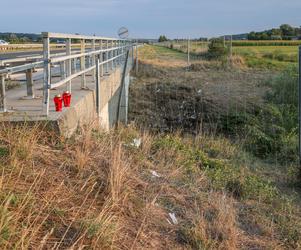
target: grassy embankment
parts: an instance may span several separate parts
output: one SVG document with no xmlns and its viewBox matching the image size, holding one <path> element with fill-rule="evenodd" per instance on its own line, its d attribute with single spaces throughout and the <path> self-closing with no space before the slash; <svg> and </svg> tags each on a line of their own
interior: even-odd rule
<svg viewBox="0 0 301 250">
<path fill-rule="evenodd" d="M 244 145 L 246 137 L 234 138 L 231 129 L 241 128 L 239 116 L 231 116 L 234 107 L 235 114 L 250 113 L 265 105 L 265 91 L 270 90 L 270 85 L 260 83 L 271 76 L 266 72 L 246 69 L 241 70 L 241 65 L 224 65 L 219 62 L 198 62 L 187 71 L 184 54 L 164 48 L 146 46 L 141 49 L 141 69 L 131 88 L 130 118 L 135 119 L 139 130 L 133 126 L 109 132 L 103 132 L 92 125 L 79 131 L 72 139 L 65 140 L 49 133 L 41 132 L 40 128 L 1 126 L 0 131 L 0 249 L 7 249 L 210 249 L 296 249 L 301 247 L 301 227 L 300 195 L 294 185 L 295 175 L 287 175 L 287 170 L 294 170 L 293 164 L 277 165 L 259 159 L 246 152 Z M 133 141 L 140 137 L 142 144 L 137 147 Z M 173 213 L 178 220 L 173 222 L 169 214 Z"/>
</svg>

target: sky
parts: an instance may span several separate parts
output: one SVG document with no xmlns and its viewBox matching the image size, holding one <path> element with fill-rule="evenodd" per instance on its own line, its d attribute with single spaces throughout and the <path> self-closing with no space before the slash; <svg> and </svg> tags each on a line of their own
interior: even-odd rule
<svg viewBox="0 0 301 250">
<path fill-rule="evenodd" d="M 0 32 L 42 33 L 42 31 L 91 35 L 109 36 L 116 37 L 118 29 L 123 26 L 128 27 L 131 38 L 158 38 L 161 34 L 171 38 L 185 38 L 212 37 L 221 35 L 238 34 L 253 31 L 260 31 L 279 26 L 284 23 L 296 26 L 301 26 L 301 0 L 0 0 Z"/>
</svg>

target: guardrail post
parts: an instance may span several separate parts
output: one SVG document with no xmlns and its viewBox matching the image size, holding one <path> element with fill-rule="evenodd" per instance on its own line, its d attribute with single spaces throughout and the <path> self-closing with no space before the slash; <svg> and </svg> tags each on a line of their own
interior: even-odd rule
<svg viewBox="0 0 301 250">
<path fill-rule="evenodd" d="M 110 59 L 114 58 L 113 57 L 113 54 L 114 50 L 111 50 L 110 53 Z M 110 48 L 113 49 L 114 48 L 113 39 L 110 44 Z M 113 70 L 113 60 L 109 61 L 111 62 L 111 70 Z"/>
<path fill-rule="evenodd" d="M 84 74 L 82 74 L 81 79 L 81 88 L 84 89 L 86 88 L 86 75 Z M 85 56 L 82 56 L 81 59 L 81 64 L 80 62 L 81 70 L 81 71 L 85 70 Z M 83 53 L 85 53 L 85 41 L 83 38 L 81 41 L 81 48 L 80 52 Z"/>
<path fill-rule="evenodd" d="M 116 46 L 115 41 L 112 40 L 111 42 L 112 44 L 112 49 L 113 49 L 111 54 L 111 58 L 114 58 L 115 57 L 115 52 Z M 111 62 L 111 67 L 113 71 L 115 67 L 115 60 L 113 59 Z"/>
<path fill-rule="evenodd" d="M 96 62 L 95 58 L 96 60 L 96 55 L 94 55 L 96 54 L 92 55 L 92 65 L 96 65 Z M 95 40 L 92 40 L 92 51 L 95 51 Z M 96 70 L 93 70 L 93 75 L 92 73 L 93 77 L 94 82 L 96 80 L 95 75 L 96 77 Z"/>
<path fill-rule="evenodd" d="M 1 83 L 0 90 L 0 107 L 3 112 L 7 112 L 6 102 L 6 98 L 5 83 L 5 75 L 0 75 L 0 85 Z"/>
<path fill-rule="evenodd" d="M 65 79 L 65 61 L 61 61 L 63 62 L 60 62 L 60 68 L 61 80 Z"/>
<path fill-rule="evenodd" d="M 121 65 L 121 56 L 123 52 L 122 42 L 120 39 L 118 42 L 119 49 L 118 52 L 118 64 Z"/>
<path fill-rule="evenodd" d="M 108 61 L 109 57 L 109 53 L 108 50 L 105 54 L 106 56 L 105 55 L 106 59 L 104 60 Z M 109 62 L 107 62 L 106 65 L 106 73 L 110 73 L 108 72 L 109 70 Z M 106 40 L 106 47 L 107 51 L 109 48 L 109 42 L 110 41 Z"/>
<path fill-rule="evenodd" d="M 99 118 L 100 110 L 100 80 L 99 63 L 100 63 L 99 56 L 96 60 L 95 76 L 96 80 L 96 109 L 97 115 Z"/>
<path fill-rule="evenodd" d="M 50 59 L 50 43 L 49 38 L 47 33 L 45 34 L 43 34 L 43 53 L 44 67 L 43 78 L 44 82 L 43 91 L 43 112 L 47 117 L 49 114 L 49 109 L 50 89 L 51 74 Z"/>
<path fill-rule="evenodd" d="M 27 92 L 27 96 L 33 98 L 35 98 L 33 84 L 33 69 L 27 69 L 26 72 L 26 80 Z"/>
<path fill-rule="evenodd" d="M 103 58 L 104 54 L 103 52 L 100 52 L 99 59 L 101 64 L 102 62 L 103 62 Z M 103 68 L 104 70 L 103 64 L 100 65 L 100 75 L 102 78 L 103 74 Z M 102 43 L 103 45 L 103 41 L 101 39 L 99 43 L 100 43 L 100 50 L 104 49 L 103 48 Z"/>
<path fill-rule="evenodd" d="M 71 70 L 72 66 L 71 68 L 72 60 L 70 59 L 69 58 L 66 62 L 66 76 L 69 77 L 72 73 L 72 68 Z M 71 39 L 69 38 L 70 39 L 66 39 L 66 55 L 71 55 L 72 51 L 71 53 Z M 68 90 L 70 94 L 72 89 L 71 87 L 72 83 L 70 80 L 67 84 L 67 92 Z"/>
</svg>

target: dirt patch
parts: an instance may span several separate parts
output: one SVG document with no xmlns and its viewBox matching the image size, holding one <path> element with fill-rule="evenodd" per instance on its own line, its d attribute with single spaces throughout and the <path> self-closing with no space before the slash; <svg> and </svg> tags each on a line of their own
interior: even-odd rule
<svg viewBox="0 0 301 250">
<path fill-rule="evenodd" d="M 268 78 L 270 74 L 266 72 L 242 69 L 231 67 L 224 67 L 221 63 L 217 62 L 200 61 L 193 64 L 189 69 L 185 66 L 169 66 L 167 62 L 157 64 L 157 61 L 148 60 L 144 62 L 142 59 L 139 73 L 130 87 L 130 120 L 137 122 L 141 126 L 150 128 L 161 132 L 179 130 L 198 132 L 201 127 L 211 127 L 221 119 L 230 122 L 239 114 L 244 113 L 255 112 L 260 109 L 266 90 L 262 82 Z"/>
</svg>

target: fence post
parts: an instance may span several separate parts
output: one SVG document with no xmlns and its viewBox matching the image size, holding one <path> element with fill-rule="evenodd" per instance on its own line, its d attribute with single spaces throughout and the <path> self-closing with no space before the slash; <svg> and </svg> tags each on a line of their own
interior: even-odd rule
<svg viewBox="0 0 301 250">
<path fill-rule="evenodd" d="M 66 76 L 69 77 L 72 73 L 71 65 L 72 63 L 71 59 L 68 59 L 66 62 Z M 71 55 L 71 39 L 67 39 L 66 42 L 66 55 Z M 71 80 L 67 83 L 67 92 L 68 90 L 70 94 L 71 92 L 71 83 L 72 85 Z"/>
<path fill-rule="evenodd" d="M 43 80 L 44 84 L 43 89 L 43 112 L 47 117 L 49 114 L 49 109 L 50 89 L 51 74 L 50 59 L 50 41 L 47 33 L 46 32 L 43 36 L 43 57 L 44 63 Z"/>
<path fill-rule="evenodd" d="M 138 54 L 138 44 L 136 44 L 136 63 L 135 67 L 136 75 L 138 74 L 139 67 L 138 63 L 139 65 Z"/>
<path fill-rule="evenodd" d="M 5 82 L 5 75 L 0 75 L 0 85 L 1 83 L 0 90 L 0 108 L 1 108 L 3 112 L 7 112 L 6 103 L 6 99 Z"/>
<path fill-rule="evenodd" d="M 231 34 L 230 39 L 230 55 L 232 59 L 233 53 L 233 38 Z"/>
<path fill-rule="evenodd" d="M 190 40 L 188 37 L 187 44 L 187 62 L 189 68 L 190 65 Z"/>
<path fill-rule="evenodd" d="M 115 128 L 118 128 L 118 124 L 120 119 L 120 115 L 121 101 L 124 88 L 125 84 L 125 78 L 127 70 L 127 66 L 129 54 L 129 50 L 127 50 L 126 55 L 125 62 L 123 67 L 122 78 L 121 82 L 119 95 L 117 108 L 116 117 L 116 123 Z M 126 114 L 125 117 L 125 123 L 127 118 L 126 119 Z"/>
<path fill-rule="evenodd" d="M 86 88 L 86 75 L 84 74 L 82 74 L 81 79 L 81 88 L 84 89 Z M 85 56 L 83 56 L 82 55 L 80 64 L 81 70 L 81 71 L 85 70 L 85 62 L 86 64 Z M 83 38 L 81 41 L 81 48 L 80 52 L 83 53 L 85 53 L 85 41 Z"/>
<path fill-rule="evenodd" d="M 131 55 L 132 53 L 131 58 L 132 56 L 131 60 L 132 58 L 132 69 L 134 65 L 134 46 L 132 43 L 131 50 Z"/>
<path fill-rule="evenodd" d="M 299 95 L 298 99 L 299 101 L 299 133 L 299 178 L 301 181 L 301 46 L 299 46 L 299 87 L 298 85 Z"/>
</svg>

